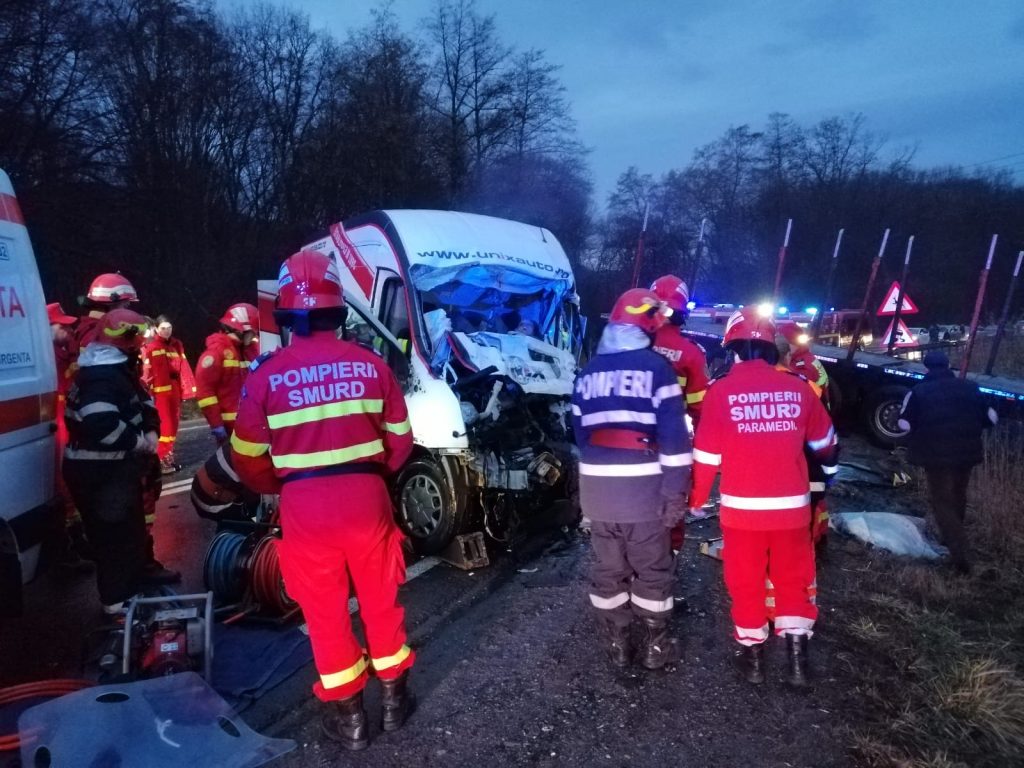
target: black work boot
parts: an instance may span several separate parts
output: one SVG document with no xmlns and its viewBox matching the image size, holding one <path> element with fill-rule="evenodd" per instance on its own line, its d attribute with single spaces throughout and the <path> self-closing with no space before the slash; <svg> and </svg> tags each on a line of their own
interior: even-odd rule
<svg viewBox="0 0 1024 768">
<path fill-rule="evenodd" d="M 805 688 L 809 686 L 810 682 L 808 668 L 808 637 L 805 635 L 785 634 L 787 646 L 788 664 L 787 683 L 791 686 L 797 688 Z"/>
<path fill-rule="evenodd" d="M 764 647 L 762 643 L 748 646 L 742 646 L 738 656 L 738 665 L 743 676 L 746 681 L 752 684 L 762 684 L 765 682 L 764 667 Z"/>
<path fill-rule="evenodd" d="M 167 568 L 155 558 L 153 536 L 147 533 L 146 552 L 146 561 L 139 578 L 144 584 L 153 585 L 168 585 L 180 583 L 181 579 L 181 573 Z"/>
<path fill-rule="evenodd" d="M 326 736 L 351 751 L 357 751 L 365 749 L 369 743 L 367 718 L 363 705 L 363 697 L 361 691 L 350 697 L 327 703 L 328 710 L 321 716 L 321 726 Z"/>
<path fill-rule="evenodd" d="M 606 646 L 610 659 L 615 666 L 621 668 L 628 667 L 632 657 L 631 625 L 621 626 L 609 622 L 605 622 Z"/>
<path fill-rule="evenodd" d="M 415 698 L 408 690 L 408 683 L 409 671 L 405 670 L 397 678 L 388 680 L 381 680 L 382 692 L 382 730 L 386 732 L 394 731 L 402 727 L 415 704 Z"/>
<path fill-rule="evenodd" d="M 645 617 L 642 619 L 643 637 L 640 660 L 643 667 L 650 670 L 662 669 L 666 664 L 678 660 L 678 647 L 675 639 L 670 637 L 666 619 Z"/>
</svg>

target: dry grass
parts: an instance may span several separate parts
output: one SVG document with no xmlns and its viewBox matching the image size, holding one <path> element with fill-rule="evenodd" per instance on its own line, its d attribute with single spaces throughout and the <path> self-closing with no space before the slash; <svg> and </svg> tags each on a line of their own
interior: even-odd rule
<svg viewBox="0 0 1024 768">
<path fill-rule="evenodd" d="M 993 375 L 1012 377 L 1024 377 L 1024 336 L 1007 334 L 1001 341 L 993 371 Z M 987 364 L 994 338 L 990 336 L 977 336 L 973 349 L 970 370 L 976 372 L 983 372 Z M 951 353 L 951 361 L 956 365 L 960 364 L 960 359 L 954 359 Z M 958 352 L 962 353 L 965 347 L 959 347 Z"/>
<path fill-rule="evenodd" d="M 973 576 L 961 577 L 946 568 L 889 559 L 875 560 L 871 579 L 857 579 L 860 590 L 843 609 L 853 618 L 845 627 L 847 646 L 856 649 L 850 668 L 863 699 L 868 702 L 868 719 L 852 725 L 851 738 L 858 765 L 930 768 L 1024 766 L 1024 496 L 1024 435 L 1004 426 L 986 436 L 986 463 L 975 470 L 970 491 L 968 530 L 976 566 Z"/>
</svg>

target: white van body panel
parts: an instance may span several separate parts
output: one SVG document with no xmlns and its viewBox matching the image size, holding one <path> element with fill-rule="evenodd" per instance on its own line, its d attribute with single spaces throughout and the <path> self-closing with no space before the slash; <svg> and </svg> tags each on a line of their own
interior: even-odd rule
<svg viewBox="0 0 1024 768">
<path fill-rule="evenodd" d="M 0 519 L 7 525 L 16 524 L 8 530 L 17 530 L 19 517 L 52 506 L 55 495 L 55 426 L 52 413 L 56 403 L 56 369 L 45 300 L 33 251 L 8 176 L 0 170 Z M 40 542 L 19 540 L 16 536 L 23 583 L 34 577 Z"/>
</svg>

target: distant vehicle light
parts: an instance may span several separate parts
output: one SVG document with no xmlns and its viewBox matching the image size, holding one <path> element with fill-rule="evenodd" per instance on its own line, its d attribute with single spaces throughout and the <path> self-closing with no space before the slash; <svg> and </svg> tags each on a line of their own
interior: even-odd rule
<svg viewBox="0 0 1024 768">
<path fill-rule="evenodd" d="M 777 314 L 782 315 L 788 314 L 789 311 L 787 306 L 779 306 L 776 311 L 777 311 Z"/>
<path fill-rule="evenodd" d="M 864 334 L 861 338 L 862 343 L 866 346 L 872 344 L 874 340 L 872 334 Z"/>
<path fill-rule="evenodd" d="M 811 315 L 812 317 L 816 315 L 818 313 L 818 309 L 817 308 L 812 306 L 813 307 L 809 307 L 805 308 L 805 313 Z"/>
<path fill-rule="evenodd" d="M 775 309 L 771 303 L 766 302 L 758 305 L 757 309 L 758 313 L 761 317 L 770 318 L 773 316 Z"/>
<path fill-rule="evenodd" d="M 686 305 L 686 308 L 691 311 L 695 309 L 697 305 L 695 301 L 688 301 Z"/>
<path fill-rule="evenodd" d="M 807 345 L 810 341 L 810 336 L 807 334 L 800 334 L 797 338 L 797 343 L 800 345 Z"/>
</svg>

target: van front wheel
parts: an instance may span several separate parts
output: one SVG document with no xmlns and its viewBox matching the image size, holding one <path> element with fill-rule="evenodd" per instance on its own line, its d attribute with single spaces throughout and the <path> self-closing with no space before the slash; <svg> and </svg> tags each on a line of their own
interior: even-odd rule
<svg viewBox="0 0 1024 768">
<path fill-rule="evenodd" d="M 404 532 L 410 539 L 415 551 L 420 555 L 434 554 L 444 549 L 459 531 L 461 515 L 455 496 L 441 468 L 430 459 L 417 459 L 409 463 L 400 471 L 395 484 L 395 492 L 398 522 Z"/>
</svg>

